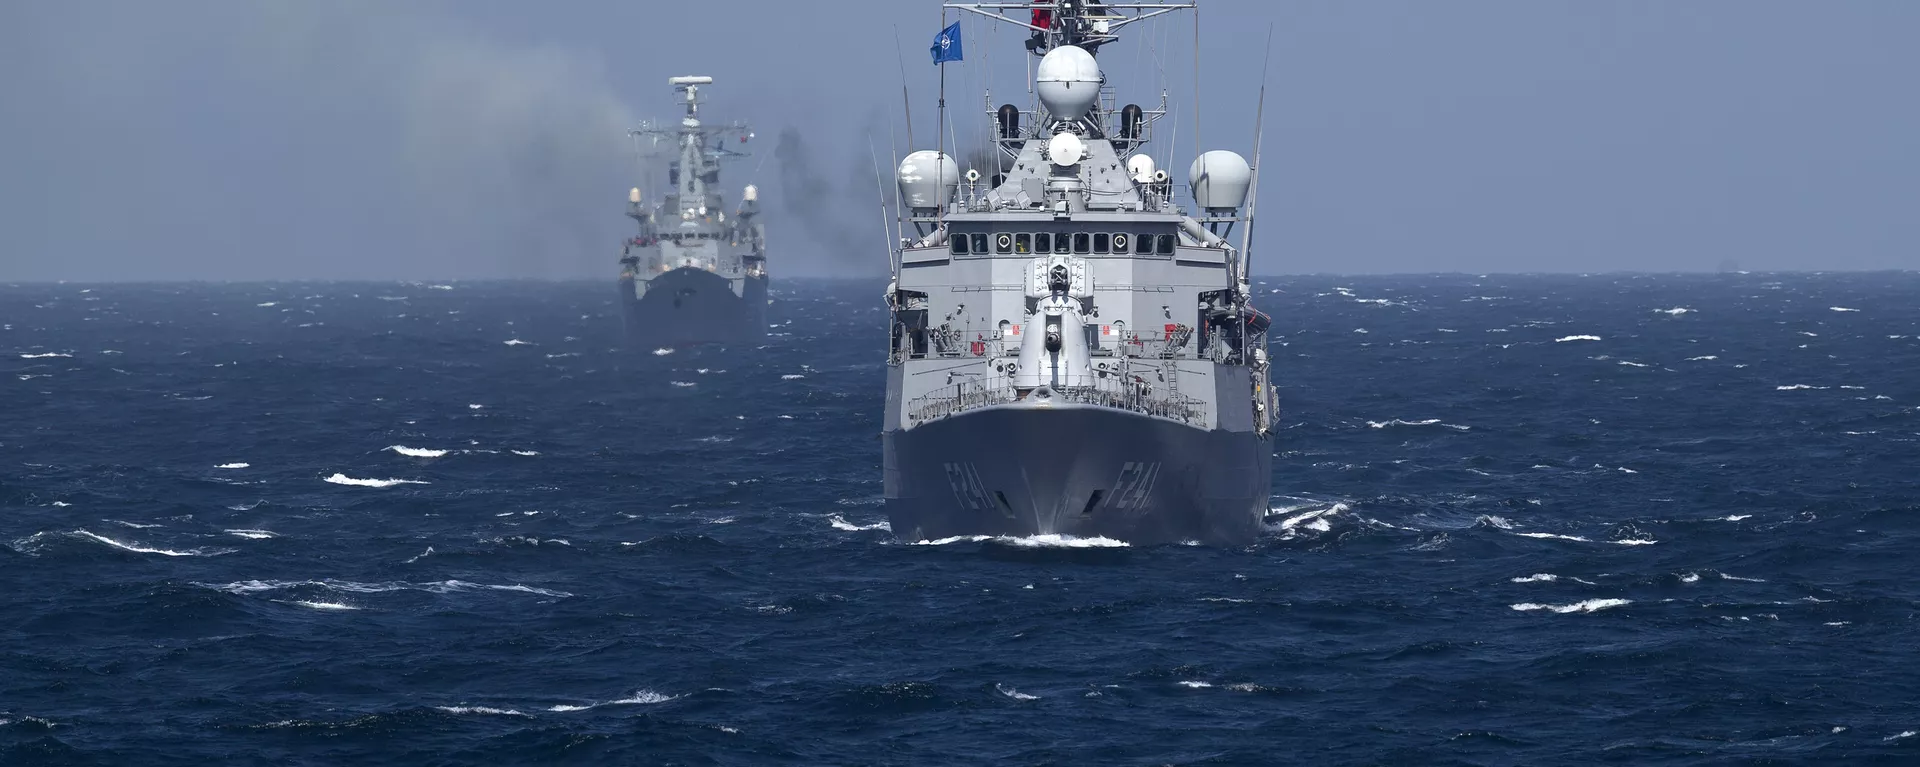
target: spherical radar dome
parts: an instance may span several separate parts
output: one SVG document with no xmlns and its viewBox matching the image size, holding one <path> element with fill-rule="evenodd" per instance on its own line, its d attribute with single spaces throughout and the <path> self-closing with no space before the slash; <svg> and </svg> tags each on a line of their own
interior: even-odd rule
<svg viewBox="0 0 1920 767">
<path fill-rule="evenodd" d="M 960 174 L 957 164 L 950 156 L 931 150 L 922 150 L 911 153 L 904 158 L 897 170 L 896 179 L 902 199 L 912 208 L 933 208 L 946 205 L 951 199 Z"/>
<path fill-rule="evenodd" d="M 1129 177 L 1137 183 L 1143 184 L 1152 182 L 1156 168 L 1154 162 L 1150 156 L 1145 154 L 1137 154 L 1128 158 L 1126 165 L 1128 169 Z"/>
<path fill-rule="evenodd" d="M 1048 52 L 1039 64 L 1036 74 L 1036 90 L 1041 103 L 1053 117 L 1062 120 L 1076 120 L 1084 117 L 1097 101 L 1103 76 L 1092 54 L 1077 46 L 1060 46 Z"/>
<path fill-rule="evenodd" d="M 1049 141 L 1046 150 L 1048 158 L 1053 164 L 1062 167 L 1069 167 L 1078 163 L 1085 155 L 1085 144 L 1079 137 L 1071 133 L 1061 132 L 1052 137 Z"/>
<path fill-rule="evenodd" d="M 1251 168 L 1245 159 L 1236 153 L 1224 150 L 1212 150 L 1201 155 L 1190 165 L 1189 178 L 1195 202 L 1205 209 L 1232 209 L 1242 207 L 1247 197 L 1252 175 Z"/>
</svg>

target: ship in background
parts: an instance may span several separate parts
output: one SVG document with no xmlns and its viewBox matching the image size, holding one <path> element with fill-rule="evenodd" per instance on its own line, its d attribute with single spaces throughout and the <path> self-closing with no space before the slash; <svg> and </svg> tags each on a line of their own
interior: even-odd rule
<svg viewBox="0 0 1920 767">
<path fill-rule="evenodd" d="M 746 186 L 739 205 L 729 216 L 720 187 L 720 162 L 747 155 L 728 141 L 744 145 L 754 134 L 743 123 L 709 126 L 699 118 L 700 88 L 713 82 L 711 76 L 670 77 L 669 83 L 682 98 L 686 112 L 675 126 L 644 125 L 630 133 L 642 154 L 669 149 L 674 153 L 667 169 L 669 191 L 657 203 L 646 203 L 640 186 L 630 190 L 628 215 L 638 223 L 638 232 L 624 244 L 618 283 L 628 346 L 645 349 L 704 343 L 756 343 L 766 335 L 768 294 L 765 235 L 755 186 Z"/>
<path fill-rule="evenodd" d="M 992 109 L 994 167 L 965 173 L 943 151 L 913 151 L 896 169 L 901 198 L 908 209 L 886 296 L 891 322 L 883 438 L 885 504 L 894 534 L 907 541 L 977 536 L 1109 538 L 1138 545 L 1190 541 L 1239 546 L 1256 540 L 1268 512 L 1277 402 L 1268 380 L 1267 317 L 1252 306 L 1247 257 L 1253 200 L 1253 166 L 1233 151 L 1209 151 L 1193 159 L 1187 180 L 1197 217 L 1180 208 L 1173 183 L 1146 151 L 1157 119 L 1166 115 L 1166 95 L 1157 109 L 1115 105 L 1114 92 L 1095 57 L 1128 24 L 1186 8 L 1193 3 L 1095 3 L 1078 0 L 1038 0 L 1030 4 L 948 2 L 944 7 L 1029 29 L 1037 105 Z M 932 50 L 936 64 L 959 58 L 958 23 L 943 31 Z M 1226 239 L 1241 225 L 1238 247 Z"/>
</svg>

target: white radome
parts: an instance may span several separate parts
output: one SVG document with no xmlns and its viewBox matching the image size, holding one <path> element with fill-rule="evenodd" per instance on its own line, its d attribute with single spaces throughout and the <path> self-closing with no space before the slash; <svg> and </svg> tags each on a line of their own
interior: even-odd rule
<svg viewBox="0 0 1920 767">
<path fill-rule="evenodd" d="M 1127 159 L 1127 167 L 1130 178 L 1137 183 L 1144 184 L 1153 183 L 1156 169 L 1155 164 L 1151 156 L 1144 154 L 1137 154 Z"/>
<path fill-rule="evenodd" d="M 1236 209 L 1242 206 L 1247 198 L 1252 176 L 1251 168 L 1242 156 L 1228 150 L 1213 150 L 1200 155 L 1189 168 L 1189 180 L 1195 201 L 1203 208 L 1218 209 Z"/>
<path fill-rule="evenodd" d="M 1062 120 L 1076 120 L 1085 116 L 1098 100 L 1100 85 L 1104 78 L 1094 57 L 1084 49 L 1074 46 L 1060 46 L 1048 52 L 1036 69 L 1036 90 L 1041 103 L 1054 118 Z"/>
<path fill-rule="evenodd" d="M 896 179 L 902 199 L 912 208 L 933 208 L 946 205 L 951 199 L 960 176 L 958 165 L 950 156 L 931 150 L 922 150 L 908 154 L 897 168 Z"/>
<path fill-rule="evenodd" d="M 744 188 L 743 199 L 748 202 L 757 201 L 757 186 L 749 184 Z"/>
<path fill-rule="evenodd" d="M 630 203 L 636 204 L 642 201 L 641 190 L 637 187 L 630 189 L 629 198 Z"/>
<path fill-rule="evenodd" d="M 1052 137 L 1047 146 L 1047 154 L 1050 161 L 1054 164 L 1061 167 L 1067 167 L 1077 164 L 1084 156 L 1085 146 L 1081 139 L 1072 133 L 1062 132 Z"/>
</svg>

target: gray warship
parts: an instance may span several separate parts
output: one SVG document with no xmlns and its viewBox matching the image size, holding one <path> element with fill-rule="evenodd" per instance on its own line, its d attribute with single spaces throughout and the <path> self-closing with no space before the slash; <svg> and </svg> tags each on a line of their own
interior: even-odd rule
<svg viewBox="0 0 1920 767">
<path fill-rule="evenodd" d="M 638 222 L 638 232 L 625 242 L 618 279 L 627 345 L 643 349 L 702 343 L 746 343 L 765 338 L 768 294 L 765 241 L 756 188 L 748 184 L 732 217 L 723 210 L 724 201 L 719 184 L 720 163 L 746 154 L 728 143 L 743 144 L 754 135 L 744 124 L 706 125 L 699 116 L 700 88 L 713 82 L 710 76 L 681 76 L 668 79 L 683 101 L 686 112 L 676 125 L 664 126 L 647 123 L 630 133 L 643 157 L 667 148 L 675 153 L 667 168 L 669 191 L 658 202 L 646 203 L 640 186 L 630 190 L 627 215 Z"/>
<path fill-rule="evenodd" d="M 1189 215 L 1177 204 L 1173 182 L 1146 151 L 1156 121 L 1168 115 L 1164 90 L 1157 110 L 1130 104 L 1119 108 L 1094 54 L 1130 23 L 1194 6 L 1190 3 L 1087 3 L 1076 0 L 1040 0 L 1034 3 L 945 3 L 943 7 L 1027 28 L 1026 49 L 1040 57 L 1033 82 L 1038 105 L 987 107 L 997 162 L 962 173 L 944 151 L 916 151 L 900 162 L 895 176 L 904 208 L 886 299 L 891 318 L 883 440 L 885 504 L 895 536 L 907 541 L 976 536 L 1107 538 L 1137 545 L 1192 541 L 1235 547 L 1255 540 L 1268 509 L 1277 400 L 1269 383 L 1268 318 L 1251 305 L 1247 253 L 1252 218 L 1253 166 L 1235 152 L 1209 151 L 1192 160 L 1188 186 L 1199 215 Z M 1239 223 L 1240 246 L 1227 241 Z"/>
</svg>

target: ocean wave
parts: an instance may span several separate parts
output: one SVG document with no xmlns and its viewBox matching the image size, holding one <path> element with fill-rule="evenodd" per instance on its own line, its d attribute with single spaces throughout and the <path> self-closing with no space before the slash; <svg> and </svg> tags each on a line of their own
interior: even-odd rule
<svg viewBox="0 0 1920 767">
<path fill-rule="evenodd" d="M 829 523 L 834 529 L 851 532 L 876 530 L 891 531 L 890 523 L 886 519 L 867 525 L 858 525 L 850 523 L 839 515 L 830 515 L 828 519 Z"/>
<path fill-rule="evenodd" d="M 1599 341 L 1603 340 L 1600 336 L 1592 335 L 1570 335 L 1555 339 L 1556 342 L 1587 341 Z"/>
<path fill-rule="evenodd" d="M 431 483 L 423 481 L 395 479 L 364 479 L 348 477 L 341 473 L 336 473 L 323 479 L 329 483 L 352 486 L 383 488 L 406 484 L 426 485 Z"/>
<path fill-rule="evenodd" d="M 19 355 L 23 359 L 63 358 L 71 358 L 72 354 L 62 353 L 50 353 L 24 354 Z"/>
<path fill-rule="evenodd" d="M 583 711 L 604 706 L 645 705 L 655 705 L 670 702 L 684 696 L 662 694 L 651 690 L 640 689 L 627 698 L 583 704 L 561 704 L 550 707 L 548 711 L 561 713 Z"/>
<path fill-rule="evenodd" d="M 268 539 L 278 537 L 278 534 L 266 530 L 254 529 L 228 529 L 223 531 L 228 534 L 250 539 Z"/>
<path fill-rule="evenodd" d="M 237 463 L 229 463 L 220 465 L 215 467 L 216 469 L 229 470 L 233 470 L 250 468 L 250 463 L 239 462 Z"/>
<path fill-rule="evenodd" d="M 346 593 L 370 594 L 405 591 L 417 591 L 436 594 L 446 594 L 482 591 L 500 591 L 524 593 L 555 598 L 574 597 L 571 593 L 516 584 L 490 584 L 453 580 L 421 583 L 398 581 L 372 583 L 332 580 L 294 581 L 272 580 L 250 580 L 221 584 L 194 582 L 195 586 L 238 595 L 304 588 L 321 589 Z"/>
<path fill-rule="evenodd" d="M 392 445 L 385 449 L 404 456 L 420 458 L 438 458 L 446 456 L 450 451 L 443 449 L 430 449 L 416 448 L 399 445 Z"/>
<path fill-rule="evenodd" d="M 469 714 L 526 717 L 528 715 L 516 710 L 479 706 L 435 706 L 437 710 L 455 714 Z"/>
<path fill-rule="evenodd" d="M 83 529 L 77 529 L 60 535 L 74 539 L 83 540 L 134 553 L 151 554 L 173 557 L 209 557 L 233 553 L 235 549 L 209 548 L 169 549 L 148 546 L 133 542 L 128 542 L 105 536 Z M 44 541 L 47 534 L 41 533 L 15 543 L 31 545 L 37 541 Z M 16 545 L 16 550 L 20 550 L 22 546 Z"/>
<path fill-rule="evenodd" d="M 1021 692 L 1017 689 L 1000 683 L 995 683 L 995 691 L 1008 698 L 1015 700 L 1025 701 L 1038 700 L 1039 696 L 1034 695 Z"/>
<path fill-rule="evenodd" d="M 1511 609 L 1518 611 L 1533 611 L 1546 610 L 1562 614 L 1579 612 L 1590 613 L 1621 606 L 1631 604 L 1631 600 L 1615 598 L 1605 598 L 1601 599 L 1591 599 L 1564 605 L 1554 605 L 1534 603 L 1522 603 L 1510 605 Z"/>
</svg>

